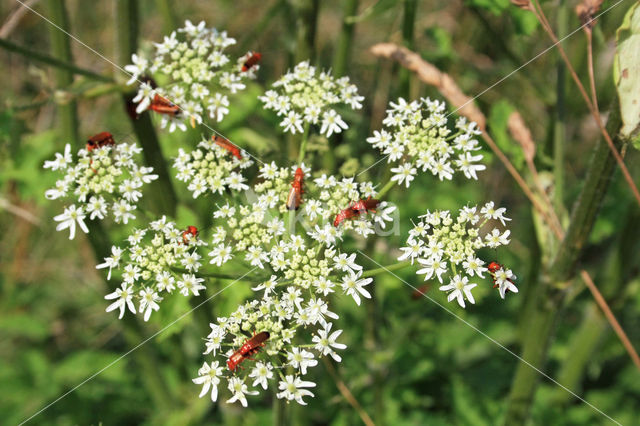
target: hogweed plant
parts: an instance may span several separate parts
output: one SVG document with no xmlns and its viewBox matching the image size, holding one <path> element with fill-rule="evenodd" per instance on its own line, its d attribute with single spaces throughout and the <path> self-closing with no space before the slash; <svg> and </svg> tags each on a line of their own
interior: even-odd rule
<svg viewBox="0 0 640 426">
<path fill-rule="evenodd" d="M 104 138 L 81 150 L 74 161 L 69 147 L 43 166 L 66 174 L 45 197 L 70 200 L 63 214 L 55 218 L 59 230 L 68 228 L 73 239 L 76 225 L 88 233 L 84 218 L 103 219 L 111 212 L 115 223 L 130 226 L 128 238 L 97 266 L 120 283 L 107 296 L 106 310 L 141 316 L 147 322 L 168 297 L 200 297 L 207 292 L 209 277 L 223 276 L 223 271 L 234 271 L 237 279 L 252 282 L 253 297 L 210 323 L 203 350 L 206 360 L 192 382 L 202 386 L 200 395 L 217 400 L 220 387 L 229 388 L 230 401 L 248 405 L 248 398 L 271 388 L 278 399 L 305 404 L 316 384 L 306 377 L 322 356 L 340 362 L 347 347 L 341 340 L 345 333 L 335 323 L 340 317 L 335 301 L 339 297 L 350 297 L 357 306 L 370 295 L 374 275 L 386 272 L 386 268 L 368 271 L 358 261 L 358 256 L 343 245 L 346 239 L 375 238 L 398 232 L 398 209 L 385 198 L 394 184 L 409 186 L 419 170 L 428 171 L 442 179 L 451 179 L 457 170 L 473 180 L 485 168 L 476 138 L 477 126 L 460 118 L 451 123 L 444 103 L 428 99 L 392 102 L 380 130 L 367 140 L 398 166 L 390 170 L 393 177 L 382 185 L 312 169 L 313 158 L 306 158 L 306 139 L 313 130 L 328 138 L 349 128 L 335 108 L 347 106 L 354 110 L 361 109 L 363 98 L 347 77 L 335 78 L 302 61 L 259 97 L 267 110 L 274 110 L 282 119 L 278 126 L 293 134 L 303 133 L 298 160 L 292 164 L 261 161 L 258 168 L 247 152 L 217 134 L 200 141 L 190 152 L 181 148 L 173 163 L 177 180 L 184 182 L 193 198 L 207 197 L 211 207 L 202 229 L 167 218 L 132 214 L 146 184 L 156 178 L 151 169 L 137 164 L 133 157 L 141 152 L 138 147 Z M 241 81 L 254 75 L 260 55 L 250 53 L 233 62 L 223 51 L 235 42 L 226 33 L 188 22 L 155 47 L 156 55 L 150 60 L 134 54 L 130 83 L 146 78 L 137 95 L 138 113 L 148 108 L 163 113 L 163 123 L 183 129 L 187 116 L 195 126 L 204 122 L 203 110 L 216 123 L 233 107 L 224 90 L 232 93 L 245 87 Z M 488 264 L 477 256 L 480 249 L 508 245 L 510 232 L 493 226 L 498 221 L 505 226 L 505 210 L 489 202 L 482 206 L 462 207 L 455 218 L 449 211 L 427 211 L 410 230 L 406 245 L 398 249 L 400 264 L 419 264 L 425 280 L 438 280 L 449 301 L 456 300 L 462 308 L 475 301 L 471 291 L 478 280 L 490 276 L 501 297 L 518 291 L 513 272 L 494 261 Z M 162 83 L 164 89 L 152 86 L 150 76 Z"/>
<path fill-rule="evenodd" d="M 245 64 L 252 55 L 252 51 L 234 60 L 224 50 L 237 43 L 235 39 L 228 36 L 226 31 L 206 28 L 204 20 L 196 26 L 187 20 L 184 27 L 173 32 L 160 43 L 154 43 L 154 53 L 147 58 L 142 54 L 132 56 L 132 64 L 125 66 L 125 70 L 131 74 L 128 84 L 140 83 L 137 95 L 133 100 L 137 105 L 136 113 L 141 113 L 149 108 L 162 114 L 161 128 L 168 126 L 171 133 L 177 128 L 184 131 L 188 128 L 184 122 L 189 121 L 194 125 L 202 123 L 204 115 L 219 123 L 229 112 L 229 94 L 234 94 L 246 88 L 245 80 L 254 78 L 259 65 L 255 64 L 248 68 Z"/>
</svg>

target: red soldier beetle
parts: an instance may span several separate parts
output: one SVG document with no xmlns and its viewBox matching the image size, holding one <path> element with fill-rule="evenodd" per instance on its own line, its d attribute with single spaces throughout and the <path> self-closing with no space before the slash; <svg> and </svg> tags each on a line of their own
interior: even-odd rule
<svg viewBox="0 0 640 426">
<path fill-rule="evenodd" d="M 246 72 L 254 66 L 261 60 L 262 54 L 258 52 L 253 52 L 246 60 L 242 66 L 241 70 L 242 72 Z"/>
<path fill-rule="evenodd" d="M 162 114 L 170 115 L 175 117 L 179 115 L 180 111 L 180 107 L 167 99 L 157 94 L 154 97 L 154 98 L 149 107 L 149 109 Z"/>
<path fill-rule="evenodd" d="M 252 359 L 251 356 L 258 352 L 265 344 L 266 340 L 271 336 L 267 331 L 255 334 L 250 338 L 246 340 L 242 347 L 231 355 L 227 362 L 228 368 L 233 372 L 240 364 L 240 363 L 246 359 Z"/>
<path fill-rule="evenodd" d="M 338 213 L 334 221 L 334 226 L 337 227 L 345 220 L 350 219 L 361 214 L 365 214 L 370 211 L 375 212 L 375 210 L 380 203 L 380 200 L 372 199 L 369 197 L 368 199 L 355 202 L 345 209 Z"/>
<path fill-rule="evenodd" d="M 102 132 L 92 136 L 87 140 L 86 147 L 87 150 L 90 151 L 109 145 L 114 146 L 115 142 L 111 133 L 107 132 Z"/>
<path fill-rule="evenodd" d="M 488 266 L 488 270 L 492 276 L 493 284 L 494 282 L 493 288 L 497 288 L 498 284 L 496 283 L 495 274 L 499 271 L 503 269 L 503 265 L 500 264 L 494 261 L 492 261 Z M 507 278 L 507 280 L 513 284 L 512 280 Z M 506 292 L 510 291 L 507 288 Z"/>
<path fill-rule="evenodd" d="M 286 206 L 288 210 L 297 210 L 300 205 L 303 192 L 303 187 L 304 171 L 299 167 L 295 171 L 294 179 L 291 186 L 292 186 L 287 197 Z"/>
<path fill-rule="evenodd" d="M 186 246 L 189 242 L 197 237 L 199 233 L 197 228 L 194 226 L 188 226 L 186 230 L 182 232 L 182 236 L 183 242 Z M 191 237 L 188 236 L 190 235 Z"/>
<path fill-rule="evenodd" d="M 234 145 L 228 140 L 223 137 L 216 135 L 211 137 L 215 144 L 226 150 L 239 160 L 241 160 L 242 156 L 238 147 Z"/>
</svg>

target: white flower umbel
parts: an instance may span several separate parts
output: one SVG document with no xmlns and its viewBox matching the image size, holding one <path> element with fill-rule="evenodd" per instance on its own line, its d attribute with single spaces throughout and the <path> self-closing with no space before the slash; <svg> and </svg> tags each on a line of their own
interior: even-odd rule
<svg viewBox="0 0 640 426">
<path fill-rule="evenodd" d="M 159 310 L 161 300 L 178 288 L 183 296 L 199 295 L 199 291 L 205 289 L 202 283 L 205 279 L 194 276 L 202 265 L 197 260 L 202 258 L 197 249 L 207 244 L 197 237 L 188 239 L 186 245 L 183 231 L 177 228 L 173 222 L 168 222 L 165 217 L 152 223 L 148 229 L 135 229 L 128 238 L 128 247 L 124 249 L 116 246 L 112 247 L 112 256 L 106 257 L 104 263 L 97 265 L 97 269 L 109 268 L 108 279 L 111 279 L 112 269 L 121 269 L 122 287 L 104 298 L 109 299 L 117 299 L 106 310 L 120 309 L 120 318 L 122 318 L 126 305 L 132 313 L 143 313 L 143 320 L 148 321 L 152 313 Z M 137 303 L 138 309 L 134 309 Z"/>
<path fill-rule="evenodd" d="M 84 233 L 90 232 L 83 220 L 102 220 L 111 214 L 116 223 L 125 223 L 136 217 L 132 212 L 136 210 L 137 204 L 142 196 L 142 187 L 158 178 L 151 167 L 141 166 L 138 158 L 142 150 L 134 144 L 118 143 L 88 150 L 84 147 L 78 151 L 75 163 L 68 143 L 63 154 L 56 153 L 56 160 L 44 162 L 44 167 L 64 173 L 63 177 L 57 181 L 55 188 L 45 191 L 45 197 L 50 200 L 63 199 L 71 204 L 62 213 L 53 219 L 59 223 L 56 230 L 70 229 L 70 239 L 74 238 L 77 224 Z"/>
<path fill-rule="evenodd" d="M 329 137 L 335 133 L 340 133 L 349 127 L 335 108 L 341 105 L 347 106 L 354 110 L 362 108 L 363 97 L 358 94 L 357 87 L 350 82 L 348 77 L 336 78 L 326 71 L 319 72 L 306 61 L 298 64 L 290 71 L 273 84 L 273 89 L 268 91 L 259 98 L 264 104 L 265 109 L 274 110 L 282 119 L 280 125 L 285 132 L 296 133 L 303 133 L 303 126 L 316 125 L 321 127 L 319 133 Z"/>
<path fill-rule="evenodd" d="M 332 226 L 336 215 L 358 200 L 376 197 L 377 193 L 371 182 L 357 182 L 352 178 L 338 178 L 324 174 L 314 177 L 310 169 L 305 174 L 303 187 L 304 192 L 297 214 L 297 221 L 302 223 L 307 231 L 307 235 L 316 241 L 332 247 L 341 239 L 345 231 L 353 231 L 365 238 L 374 232 L 372 228 L 375 223 L 384 229 L 386 223 L 394 221 L 391 215 L 397 208 L 385 201 L 381 202 L 373 212 L 364 213 L 350 220 L 343 221 L 339 227 Z M 260 176 L 264 181 L 255 185 L 254 190 L 258 197 L 257 204 L 263 209 L 276 209 L 275 215 L 284 215 L 288 214 L 286 203 L 296 168 L 280 168 L 274 163 L 263 165 L 260 170 Z"/>
<path fill-rule="evenodd" d="M 202 123 L 205 113 L 212 120 L 219 122 L 229 113 L 229 94 L 234 94 L 246 88 L 246 80 L 255 78 L 259 63 L 243 71 L 243 66 L 251 52 L 234 60 L 225 53 L 226 48 L 237 42 L 225 32 L 206 27 L 204 21 L 195 26 L 187 19 L 185 26 L 164 37 L 163 43 L 154 43 L 155 50 L 149 59 L 139 54 L 132 55 L 133 64 L 125 66 L 125 70 L 131 74 L 128 84 L 141 82 L 138 93 L 133 101 L 137 103 L 136 113 L 140 114 L 151 106 L 157 94 L 180 108 L 177 114 L 162 114 L 162 127 L 169 125 L 169 130 L 173 131 L 178 128 L 184 131 L 187 127 L 185 123 Z M 151 83 L 149 77 L 153 77 L 155 81 L 162 82 L 163 87 L 155 87 L 155 82 Z"/>
<path fill-rule="evenodd" d="M 517 288 L 513 282 L 516 278 L 510 270 L 505 270 L 496 263 L 492 270 L 477 256 L 477 251 L 485 247 L 494 248 L 508 244 L 510 231 L 491 227 L 497 219 L 503 224 L 511 219 L 504 217 L 505 208 L 494 209 L 494 202 L 488 202 L 478 210 L 477 206 L 461 208 L 455 218 L 448 210 L 429 212 L 422 216 L 409 232 L 406 247 L 401 248 L 402 254 L 398 260 L 416 260 L 421 265 L 416 274 L 423 275 L 425 280 L 437 279 L 442 285 L 438 289 L 448 293 L 448 301 L 456 300 L 461 307 L 465 308 L 465 299 L 471 303 L 475 303 L 471 290 L 478 285 L 470 281 L 485 277 L 484 273 L 488 272 L 503 299 L 507 291 L 517 293 Z"/>
<path fill-rule="evenodd" d="M 174 160 L 173 166 L 177 171 L 176 178 L 186 183 L 189 191 L 193 193 L 193 198 L 197 198 L 203 194 L 221 194 L 228 189 L 239 191 L 248 189 L 241 171 L 251 166 L 253 162 L 245 152 L 239 150 L 240 159 L 234 156 L 227 150 L 219 146 L 211 140 L 202 140 L 194 151 L 188 153 L 180 149 L 179 154 Z"/>
<path fill-rule="evenodd" d="M 418 170 L 429 171 L 441 180 L 451 179 L 458 170 L 468 179 L 477 179 L 477 172 L 486 169 L 486 166 L 480 163 L 484 155 L 474 152 L 480 150 L 479 142 L 474 137 L 482 133 L 478 130 L 476 123 L 467 123 L 464 118 L 459 118 L 454 124 L 450 124 L 444 103 L 425 98 L 408 103 L 400 97 L 396 103 L 391 102 L 383 123 L 385 128 L 375 132 L 366 140 L 388 157 L 388 162 L 399 162 L 399 166 L 391 169 L 394 174 L 392 180 L 409 187 Z"/>
</svg>

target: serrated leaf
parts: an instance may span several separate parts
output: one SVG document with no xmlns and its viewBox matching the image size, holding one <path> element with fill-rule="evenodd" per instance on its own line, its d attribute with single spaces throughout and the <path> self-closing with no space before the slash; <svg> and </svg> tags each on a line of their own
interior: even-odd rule
<svg viewBox="0 0 640 426">
<path fill-rule="evenodd" d="M 640 9 L 637 2 L 630 8 L 617 32 L 617 46 L 614 64 L 614 78 L 619 98 L 621 116 L 623 123 L 621 133 L 624 137 L 635 139 L 634 146 L 640 150 L 640 145 L 637 138 L 640 134 Z"/>
</svg>

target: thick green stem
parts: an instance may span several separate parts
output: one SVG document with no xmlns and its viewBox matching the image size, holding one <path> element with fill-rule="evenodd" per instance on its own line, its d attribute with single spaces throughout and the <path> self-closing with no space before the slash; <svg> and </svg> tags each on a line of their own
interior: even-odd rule
<svg viewBox="0 0 640 426">
<path fill-rule="evenodd" d="M 336 77 L 340 77 L 344 75 L 349 61 L 355 26 L 355 22 L 349 22 L 346 18 L 356 15 L 359 1 L 357 0 L 343 0 L 343 17 L 342 28 L 337 43 L 336 50 L 334 55 L 332 71 Z"/>
<path fill-rule="evenodd" d="M 564 211 L 564 172 L 565 168 L 564 163 L 564 155 L 566 135 L 565 98 L 565 65 L 561 58 L 558 58 L 557 71 L 556 94 L 556 111 L 553 129 L 553 154 L 554 162 L 553 166 L 554 180 L 554 206 L 556 211 L 560 216 Z M 566 34 L 568 25 L 568 7 L 565 0 L 561 0 L 557 10 L 557 30 L 558 36 L 561 40 Z"/>
<path fill-rule="evenodd" d="M 163 21 L 163 29 L 165 34 L 169 34 L 173 31 L 177 29 L 178 25 L 177 21 L 173 7 L 173 1 L 167 0 L 156 0 L 156 5 L 162 17 Z"/>
<path fill-rule="evenodd" d="M 58 105 L 57 111 L 59 120 L 59 128 L 60 136 L 65 142 L 69 142 L 77 146 L 79 145 L 78 130 L 79 123 L 77 115 L 77 108 L 75 100 L 69 100 L 67 103 Z M 50 26 L 50 39 L 53 56 L 63 62 L 69 63 L 73 62 L 71 50 L 70 38 L 62 31 L 54 26 Z M 67 32 L 70 29 L 68 16 L 64 0 L 49 0 L 48 4 L 49 16 L 51 21 Z M 73 73 L 66 69 L 60 68 L 56 68 L 54 73 L 56 82 L 58 88 L 65 89 L 69 87 L 73 81 Z"/>
<path fill-rule="evenodd" d="M 556 253 L 547 272 L 543 277 L 536 297 L 535 304 L 527 329 L 528 333 L 523 342 L 522 358 L 538 369 L 543 369 L 552 337 L 555 323 L 560 313 L 565 296 L 564 290 L 574 275 L 577 261 L 590 234 L 616 163 L 611 151 L 604 140 L 600 140 L 595 148 L 587 172 L 584 184 L 571 216 L 569 228 Z M 506 425 L 517 425 L 526 423 L 540 376 L 538 372 L 525 363 L 520 362 L 515 373 L 509 397 L 508 406 L 504 421 Z M 619 112 L 615 106 L 611 112 L 607 128 L 609 134 L 616 135 L 613 140 L 618 150 L 623 142 L 618 135 L 620 124 Z"/>
<path fill-rule="evenodd" d="M 144 112 L 137 119 L 131 118 L 134 131 L 142 148 L 145 161 L 149 166 L 153 167 L 154 171 L 159 177 L 156 181 L 152 182 L 145 191 L 145 195 L 151 203 L 150 208 L 155 214 L 167 214 L 174 217 L 177 205 L 177 198 L 168 170 L 167 164 L 161 150 L 158 138 L 148 112 Z M 131 55 L 137 51 L 138 21 L 138 3 L 133 0 L 116 0 L 115 23 L 117 42 L 117 54 L 119 64 L 126 64 L 130 62 Z M 129 93 L 122 96 L 126 107 L 133 97 L 135 93 Z"/>
<path fill-rule="evenodd" d="M 113 77 L 102 75 L 90 70 L 79 67 L 71 63 L 33 50 L 16 44 L 8 40 L 0 38 L 0 47 L 5 49 L 5 50 L 19 54 L 30 60 L 35 60 L 73 74 L 85 76 L 97 80 L 107 82 L 113 82 Z"/>
<path fill-rule="evenodd" d="M 404 9 L 402 31 L 403 45 L 412 51 L 414 51 L 414 31 L 417 7 L 417 0 L 404 0 Z M 401 67 L 399 73 L 399 92 L 400 96 L 410 99 L 411 97 L 411 81 L 413 73 L 408 69 L 404 67 Z"/>
<path fill-rule="evenodd" d="M 296 43 L 295 62 L 297 63 L 306 60 L 314 61 L 315 51 L 315 42 L 318 12 L 320 3 L 319 0 L 289 0 L 296 16 Z"/>
</svg>

